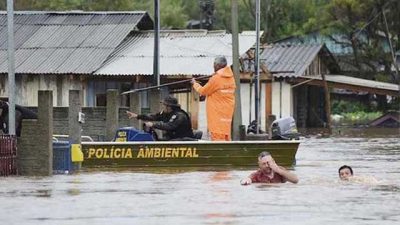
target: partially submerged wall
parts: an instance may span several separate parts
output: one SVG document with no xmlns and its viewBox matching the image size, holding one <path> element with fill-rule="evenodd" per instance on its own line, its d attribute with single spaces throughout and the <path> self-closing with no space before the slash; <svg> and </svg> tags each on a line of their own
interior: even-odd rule
<svg viewBox="0 0 400 225">
<path fill-rule="evenodd" d="M 17 162 L 19 175 L 28 176 L 47 176 L 52 175 L 53 167 L 52 141 L 53 129 L 53 100 L 52 91 L 39 91 L 39 103 L 38 120 L 23 120 L 22 125 L 22 132 L 21 137 L 17 140 L 18 149 Z"/>
<path fill-rule="evenodd" d="M 107 140 L 106 135 L 106 107 L 82 107 L 82 111 L 85 115 L 85 122 L 82 126 L 82 135 L 92 137 L 96 141 L 103 141 Z M 53 130 L 54 134 L 67 135 L 69 131 L 68 116 L 69 107 L 53 107 L 53 116 L 54 124 Z M 126 115 L 126 111 L 130 109 L 126 107 L 121 107 L 118 111 L 118 116 L 119 120 L 118 123 L 118 127 L 131 126 L 128 118 Z M 37 111 L 37 107 L 30 107 L 33 111 Z M 23 127 L 23 129 L 31 129 L 27 127 Z"/>
</svg>

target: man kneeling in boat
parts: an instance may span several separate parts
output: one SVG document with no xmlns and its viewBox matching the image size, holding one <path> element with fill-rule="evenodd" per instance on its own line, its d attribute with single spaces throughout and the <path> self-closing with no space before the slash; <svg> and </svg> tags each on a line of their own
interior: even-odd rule
<svg viewBox="0 0 400 225">
<path fill-rule="evenodd" d="M 253 183 L 284 183 L 287 181 L 294 183 L 298 183 L 298 179 L 296 175 L 290 172 L 282 167 L 277 165 L 272 157 L 269 152 L 264 151 L 259 154 L 258 161 L 259 169 L 248 177 L 244 179 L 242 179 L 240 183 L 243 185 L 247 185 Z"/>
<path fill-rule="evenodd" d="M 169 96 L 164 99 L 161 103 L 163 104 L 163 110 L 160 112 L 155 114 L 141 115 L 128 111 L 126 111 L 129 118 L 134 118 L 146 121 L 145 124 L 148 127 L 162 130 L 166 131 L 166 137 L 162 140 L 194 140 L 194 137 L 191 125 L 191 121 L 189 115 L 183 110 L 181 108 L 176 98 Z"/>
</svg>

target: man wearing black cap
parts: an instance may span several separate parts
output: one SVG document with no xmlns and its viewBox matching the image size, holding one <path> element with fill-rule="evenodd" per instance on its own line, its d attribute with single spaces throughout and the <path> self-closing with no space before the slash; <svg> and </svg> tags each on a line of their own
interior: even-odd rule
<svg viewBox="0 0 400 225">
<path fill-rule="evenodd" d="M 129 118 L 134 118 L 146 121 L 145 124 L 147 127 L 151 127 L 156 129 L 165 130 L 166 132 L 166 140 L 181 140 L 187 138 L 194 138 L 189 115 L 183 110 L 181 108 L 176 98 L 168 96 L 161 102 L 163 105 L 163 110 L 160 112 L 155 114 L 141 115 L 128 111 L 126 111 Z M 148 122 L 152 120 L 154 122 Z"/>
</svg>

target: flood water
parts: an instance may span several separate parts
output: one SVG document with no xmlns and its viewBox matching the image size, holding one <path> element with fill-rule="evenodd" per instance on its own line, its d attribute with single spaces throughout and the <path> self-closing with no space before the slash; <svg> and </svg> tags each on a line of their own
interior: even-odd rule
<svg viewBox="0 0 400 225">
<path fill-rule="evenodd" d="M 297 185 L 287 183 L 274 185 L 255 184 L 248 186 L 239 186 L 239 180 L 249 174 L 253 170 L 201 171 L 176 171 L 156 170 L 151 172 L 119 171 L 93 171 L 72 175 L 56 175 L 51 177 L 39 178 L 16 177 L 0 178 L 0 224 L 188 224 L 298 224 L 311 225 L 344 224 L 348 225 L 363 224 L 400 224 L 400 140 L 397 132 L 386 133 L 380 132 L 365 133 L 356 130 L 348 133 L 341 131 L 339 135 L 328 138 L 320 138 L 312 135 L 304 138 L 297 155 L 297 164 L 292 168 L 301 180 Z M 356 176 L 375 177 L 379 182 L 339 182 L 337 170 L 343 163 L 352 166 Z"/>
</svg>

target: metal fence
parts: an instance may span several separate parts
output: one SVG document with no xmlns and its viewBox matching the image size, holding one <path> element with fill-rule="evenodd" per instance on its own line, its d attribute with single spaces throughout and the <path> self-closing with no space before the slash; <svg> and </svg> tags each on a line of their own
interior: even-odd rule
<svg viewBox="0 0 400 225">
<path fill-rule="evenodd" d="M 0 135 L 0 176 L 4 176 L 15 175 L 17 174 L 17 167 L 16 163 L 17 153 L 17 140 L 16 136 L 12 135 Z"/>
</svg>

